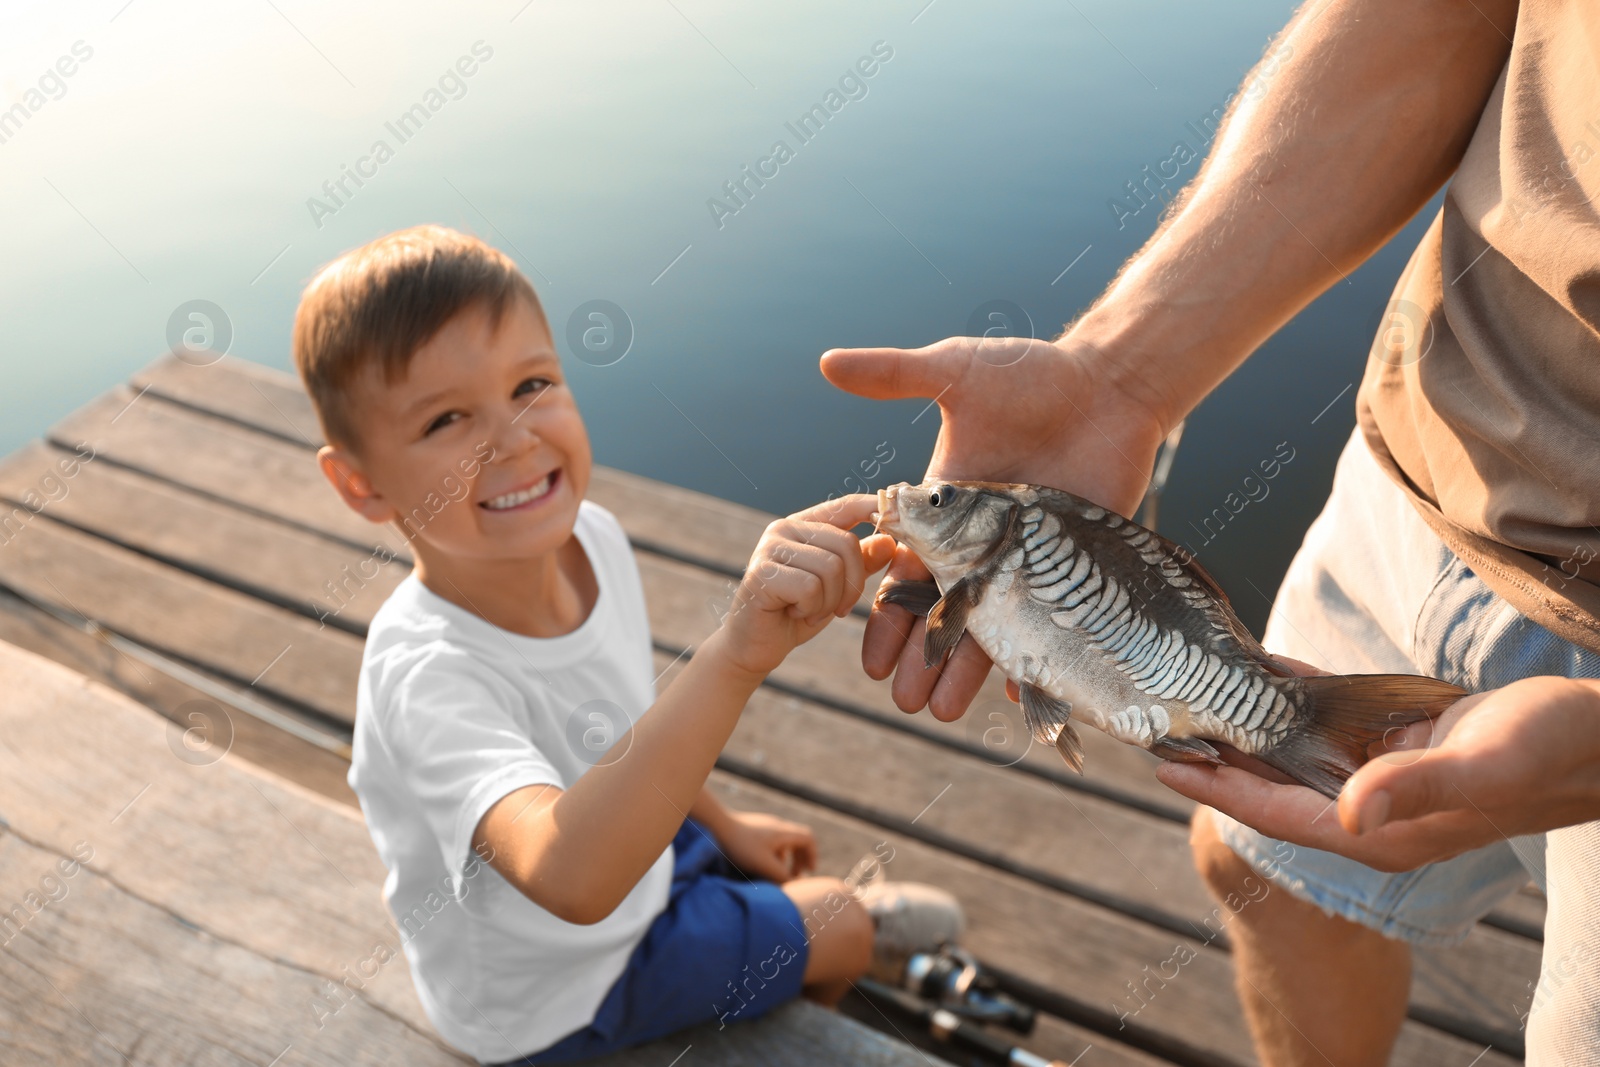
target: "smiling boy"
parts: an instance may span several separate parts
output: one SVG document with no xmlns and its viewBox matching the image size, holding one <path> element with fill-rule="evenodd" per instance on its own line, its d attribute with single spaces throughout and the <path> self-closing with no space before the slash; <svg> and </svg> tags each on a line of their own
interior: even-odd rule
<svg viewBox="0 0 1600 1067">
<path fill-rule="evenodd" d="M 703 1021 L 752 1019 L 799 992 L 832 1003 L 869 965 L 954 936 L 962 924 L 953 900 L 926 887 L 877 884 L 857 895 L 836 878 L 799 877 L 816 863 L 810 829 L 765 815 L 727 810 L 704 785 L 750 694 L 788 652 L 852 609 L 868 575 L 889 561 L 890 540 L 848 533 L 874 510 L 873 497 L 845 497 L 773 523 L 760 541 L 728 616 L 657 699 L 642 585 L 625 535 L 610 513 L 584 500 L 592 467 L 590 444 L 535 292 L 506 255 L 452 230 L 430 225 L 399 231 L 347 254 L 323 269 L 306 289 L 295 321 L 293 353 L 329 442 L 318 455 L 324 474 L 350 507 L 374 523 L 396 523 L 408 539 L 416 566 L 375 615 L 364 649 L 350 778 L 389 876 L 384 887 L 422 1003 L 443 1037 L 481 1061 L 554 1063 L 601 1054 Z"/>
</svg>

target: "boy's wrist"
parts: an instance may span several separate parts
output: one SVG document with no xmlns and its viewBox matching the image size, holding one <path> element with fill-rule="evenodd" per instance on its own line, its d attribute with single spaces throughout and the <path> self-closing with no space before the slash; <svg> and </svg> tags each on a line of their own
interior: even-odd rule
<svg viewBox="0 0 1600 1067">
<path fill-rule="evenodd" d="M 733 639 L 725 625 L 712 633 L 695 651 L 693 660 L 705 668 L 716 672 L 730 684 L 744 688 L 753 693 L 771 671 L 747 665 L 737 654 L 733 646 Z"/>
</svg>

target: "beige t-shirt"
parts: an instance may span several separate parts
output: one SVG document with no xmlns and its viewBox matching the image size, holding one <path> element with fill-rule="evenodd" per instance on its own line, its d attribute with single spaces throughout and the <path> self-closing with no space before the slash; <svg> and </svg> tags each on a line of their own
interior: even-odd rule
<svg viewBox="0 0 1600 1067">
<path fill-rule="evenodd" d="M 1357 399 L 1358 422 L 1374 454 L 1446 544 L 1496 592 L 1526 616 L 1573 643 L 1600 652 L 1600 206 L 1600 0 L 1522 0 L 1509 59 L 1435 219 L 1402 274 L 1372 349 Z"/>
</svg>

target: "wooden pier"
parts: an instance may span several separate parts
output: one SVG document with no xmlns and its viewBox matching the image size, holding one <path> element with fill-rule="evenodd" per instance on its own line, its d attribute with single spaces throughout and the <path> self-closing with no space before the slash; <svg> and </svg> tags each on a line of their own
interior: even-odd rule
<svg viewBox="0 0 1600 1067">
<path fill-rule="evenodd" d="M 362 638 L 374 611 L 409 568 L 403 540 L 347 511 L 312 463 L 320 433 L 298 382 L 233 358 L 199 367 L 165 357 L 0 463 L 0 635 L 0 717 L 0 908 L 1 1040 L 8 1062 L 340 1064 L 462 1062 L 430 1029 L 399 958 L 363 978 L 376 945 L 396 941 L 379 895 L 383 874 L 344 779 Z M 888 876 L 939 883 L 960 896 L 969 914 L 968 946 L 1041 1014 L 1026 1048 L 1078 1066 L 1255 1063 L 1234 989 L 1225 911 L 1209 898 L 1189 865 L 1186 801 L 1154 781 L 1150 756 L 1086 730 L 1087 774 L 1075 776 L 1052 750 L 1022 748 L 1015 711 L 995 679 L 961 723 L 904 715 L 858 665 L 864 608 L 796 652 L 751 701 L 712 780 L 727 801 L 805 821 L 817 830 L 823 873 L 840 874 L 884 841 L 894 850 Z M 712 629 L 769 515 L 616 471 L 597 468 L 590 497 L 615 512 L 637 549 L 663 683 Z M 1493 912 L 1460 947 L 1418 952 L 1411 1008 L 1394 1064 L 1496 1067 L 1517 1062 L 1540 954 L 1544 901 L 1530 889 Z M 616 1059 L 616 1064 L 691 1063 L 924 1063 L 910 1023 L 853 998 L 844 1017 L 799 1004 L 761 1022 L 692 1033 Z M 80 844 L 93 855 L 40 889 Z"/>
</svg>

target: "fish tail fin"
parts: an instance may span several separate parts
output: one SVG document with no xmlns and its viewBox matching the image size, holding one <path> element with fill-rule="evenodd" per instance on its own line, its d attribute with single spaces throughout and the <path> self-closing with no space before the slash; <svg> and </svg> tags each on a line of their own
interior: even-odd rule
<svg viewBox="0 0 1600 1067">
<path fill-rule="evenodd" d="M 1257 754 L 1259 759 L 1331 798 L 1337 797 L 1345 781 L 1367 761 L 1369 746 L 1396 730 L 1422 720 L 1434 718 L 1467 693 L 1465 689 L 1439 679 L 1411 675 L 1377 674 L 1290 677 L 1274 682 L 1282 687 L 1298 686 L 1305 720 L 1295 726 L 1281 744 Z"/>
</svg>

